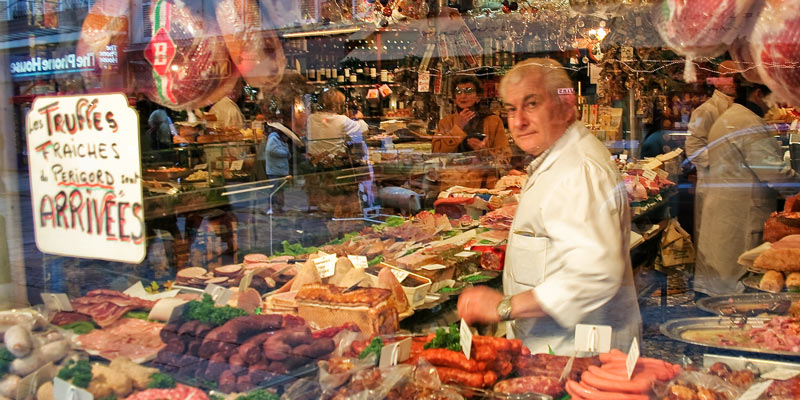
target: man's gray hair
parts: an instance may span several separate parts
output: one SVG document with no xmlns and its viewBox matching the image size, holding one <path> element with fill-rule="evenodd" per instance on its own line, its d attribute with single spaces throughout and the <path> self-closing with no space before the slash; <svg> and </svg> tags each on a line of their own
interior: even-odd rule
<svg viewBox="0 0 800 400">
<path fill-rule="evenodd" d="M 541 74 L 542 80 L 546 89 L 554 99 L 556 99 L 561 104 L 562 100 L 558 90 L 563 89 L 574 90 L 573 83 L 566 72 L 566 69 L 558 62 L 549 58 L 530 58 L 516 64 L 501 80 L 499 86 L 499 93 L 501 98 L 505 97 L 507 88 L 519 84 L 523 78 L 532 74 Z"/>
</svg>

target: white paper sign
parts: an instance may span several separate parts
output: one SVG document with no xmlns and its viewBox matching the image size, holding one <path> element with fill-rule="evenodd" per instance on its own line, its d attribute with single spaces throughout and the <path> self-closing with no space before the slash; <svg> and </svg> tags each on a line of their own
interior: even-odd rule
<svg viewBox="0 0 800 400">
<path fill-rule="evenodd" d="M 40 293 L 41 297 L 46 308 L 51 310 L 60 311 L 73 311 L 70 300 L 66 294 L 62 293 Z"/>
<path fill-rule="evenodd" d="M 769 380 L 761 382 L 752 385 L 743 393 L 739 396 L 738 400 L 756 400 L 760 398 L 762 394 L 766 391 L 773 382 L 773 380 Z"/>
<path fill-rule="evenodd" d="M 668 179 L 669 175 L 670 174 L 662 169 L 659 169 L 655 171 L 658 176 L 663 179 Z"/>
<path fill-rule="evenodd" d="M 333 276 L 335 273 L 335 266 L 337 259 L 336 254 L 324 254 L 323 256 L 313 259 L 313 261 L 319 272 L 321 278 L 325 278 Z"/>
<path fill-rule="evenodd" d="M 420 267 L 420 269 L 431 271 L 439 270 L 448 268 L 447 267 L 447 266 L 440 264 L 430 264 Z"/>
<path fill-rule="evenodd" d="M 410 274 L 410 272 L 398 269 L 392 268 L 390 270 L 395 277 L 397 278 L 398 282 L 402 283 Z"/>
<path fill-rule="evenodd" d="M 418 75 L 418 93 L 426 93 L 430 91 L 430 72 L 427 70 L 423 71 L 420 71 Z"/>
<path fill-rule="evenodd" d="M 175 304 L 170 313 L 167 322 L 170 323 L 175 322 L 182 318 L 185 308 L 189 301 L 183 301 L 185 302 L 175 303 Z"/>
<path fill-rule="evenodd" d="M 593 325 L 580 324 L 576 325 L 575 342 L 575 350 L 580 352 L 603 353 L 610 351 L 612 329 L 610 326 L 600 325 Z"/>
<path fill-rule="evenodd" d="M 460 324 L 460 343 L 463 352 L 468 360 L 470 359 L 472 340 L 473 335 L 466 322 L 462 317 Z"/>
<path fill-rule="evenodd" d="M 53 395 L 55 400 L 93 400 L 92 394 L 85 390 L 77 387 L 61 379 L 56 377 L 54 381 Z"/>
<path fill-rule="evenodd" d="M 136 111 L 128 106 L 127 99 L 123 94 L 36 97 L 26 118 L 26 127 L 35 241 L 39 250 L 45 253 L 67 256 L 100 259 L 138 264 L 145 258 L 146 252 L 144 213 L 142 196 L 139 121 Z"/>
<path fill-rule="evenodd" d="M 653 179 L 654 181 L 657 176 L 657 174 L 652 170 L 648 169 L 644 169 L 642 173 L 642 176 L 647 179 L 652 181 Z"/>
<path fill-rule="evenodd" d="M 793 378 L 800 374 L 800 370 L 793 370 L 782 368 L 777 368 L 766 373 L 761 374 L 761 378 L 765 379 L 782 380 L 788 380 Z"/>
<path fill-rule="evenodd" d="M 36 397 L 36 392 L 40 385 L 46 381 L 51 381 L 55 376 L 57 371 L 56 368 L 51 361 L 32 373 L 22 378 L 17 384 L 16 399 L 31 399 Z"/>
<path fill-rule="evenodd" d="M 637 362 L 640 355 L 640 351 L 637 338 L 634 336 L 626 361 L 626 366 L 628 379 L 630 380 L 634 371 Z"/>
<path fill-rule="evenodd" d="M 256 270 L 251 270 L 244 275 L 240 281 L 239 287 L 239 291 L 240 293 L 244 292 L 249 288 L 252 283 L 253 278 L 254 274 L 255 276 Z"/>
<path fill-rule="evenodd" d="M 234 160 L 236 161 L 232 161 L 230 165 L 230 170 L 235 171 L 239 171 L 242 169 L 244 160 Z"/>
<path fill-rule="evenodd" d="M 199 164 L 195 165 L 194 169 L 197 170 L 202 170 L 207 168 L 208 164 L 206 163 L 201 163 L 203 164 Z"/>
<path fill-rule="evenodd" d="M 627 161 L 628 157 L 628 155 L 626 154 L 620 154 L 619 157 L 619 159 L 623 161 Z"/>
<path fill-rule="evenodd" d="M 368 261 L 366 257 L 367 256 L 355 255 L 348 255 L 347 257 L 356 269 L 364 269 L 368 268 Z"/>
<path fill-rule="evenodd" d="M 795 131 L 793 130 L 797 130 L 798 126 L 798 120 L 796 119 L 794 120 L 793 120 L 790 126 L 790 130 Z"/>
<path fill-rule="evenodd" d="M 381 351 L 379 363 L 380 368 L 395 366 L 399 363 L 407 360 L 410 356 L 411 338 L 406 338 L 406 339 L 390 344 L 384 346 Z"/>
<path fill-rule="evenodd" d="M 141 281 L 139 281 L 124 291 L 123 293 L 128 295 L 132 297 L 135 297 L 150 301 L 158 300 L 164 298 L 175 297 L 179 292 L 179 290 L 171 290 L 163 292 L 151 294 L 146 291 Z"/>
<path fill-rule="evenodd" d="M 216 306 L 221 306 L 225 305 L 232 296 L 233 292 L 227 288 L 212 283 L 207 285 L 204 291 L 210 295 L 214 301 Z"/>
<path fill-rule="evenodd" d="M 456 254 L 454 255 L 457 257 L 466 258 L 475 256 L 478 253 L 470 251 L 463 251 Z"/>
</svg>

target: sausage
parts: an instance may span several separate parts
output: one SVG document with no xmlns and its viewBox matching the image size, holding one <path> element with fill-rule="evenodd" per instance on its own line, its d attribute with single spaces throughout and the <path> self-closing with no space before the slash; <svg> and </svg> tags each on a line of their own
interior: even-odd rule
<svg viewBox="0 0 800 400">
<path fill-rule="evenodd" d="M 280 361 L 273 361 L 267 366 L 267 371 L 274 373 L 281 374 L 285 374 L 289 371 L 288 370 L 284 364 Z"/>
<path fill-rule="evenodd" d="M 483 379 L 483 386 L 485 387 L 489 387 L 493 386 L 496 382 L 498 378 L 497 374 L 493 371 L 488 371 L 484 374 Z"/>
<path fill-rule="evenodd" d="M 473 347 L 472 359 L 479 361 L 491 362 L 495 360 L 498 353 L 493 347 L 485 345 L 480 346 Z"/>
<path fill-rule="evenodd" d="M 185 377 L 192 377 L 196 375 L 197 370 L 201 365 L 201 359 L 197 357 L 189 355 L 183 355 L 179 361 L 178 370 L 178 374 Z"/>
<path fill-rule="evenodd" d="M 178 354 L 184 354 L 186 347 L 184 342 L 178 338 L 177 334 L 174 338 L 167 342 L 165 347 L 160 351 L 164 352 L 168 352 Z"/>
<path fill-rule="evenodd" d="M 227 360 L 220 355 L 216 354 L 209 361 L 208 365 L 205 372 L 205 379 L 209 381 L 218 381 L 224 371 L 226 371 L 228 368 Z"/>
<path fill-rule="evenodd" d="M 279 332 L 265 340 L 262 346 L 265 358 L 276 361 L 281 361 L 286 359 L 289 353 L 291 353 L 291 347 L 283 341 Z"/>
<path fill-rule="evenodd" d="M 310 329 L 306 326 L 283 330 L 278 332 L 278 334 L 284 333 L 283 341 L 290 346 L 294 347 L 303 344 L 310 344 L 313 339 Z"/>
<path fill-rule="evenodd" d="M 246 363 L 243 357 L 239 353 L 235 353 L 228 358 L 228 363 L 233 367 L 241 367 L 245 365 L 246 365 Z"/>
<path fill-rule="evenodd" d="M 453 383 L 479 388 L 484 386 L 484 374 L 480 373 L 470 372 L 458 369 L 446 367 L 441 367 L 437 366 L 436 369 L 440 380 L 442 384 Z"/>
<path fill-rule="evenodd" d="M 218 387 L 222 392 L 229 393 L 235 392 L 237 388 L 237 378 L 233 371 L 229 370 L 225 370 L 221 375 L 218 382 Z"/>
<path fill-rule="evenodd" d="M 487 363 L 474 360 L 468 360 L 463 353 L 445 349 L 426 349 L 418 356 L 427 360 L 435 366 L 441 366 L 459 369 L 470 372 L 481 372 L 486 370 Z"/>
<path fill-rule="evenodd" d="M 55 362 L 60 360 L 65 357 L 71 348 L 69 340 L 65 339 L 59 340 L 42 345 L 39 349 L 40 350 L 45 364 L 49 362 Z"/>
<path fill-rule="evenodd" d="M 186 354 L 194 356 L 199 356 L 199 350 L 202 344 L 201 339 L 195 339 L 190 341 L 189 341 L 186 346 Z M 206 359 L 210 358 L 210 354 L 209 357 L 201 357 Z"/>
<path fill-rule="evenodd" d="M 211 325 L 206 323 L 202 323 L 197 325 L 194 331 L 194 334 L 196 338 L 201 339 L 205 338 L 210 331 L 211 331 L 215 328 Z"/>
<path fill-rule="evenodd" d="M 647 393 L 652 387 L 652 382 L 656 379 L 652 374 L 637 374 L 629 381 L 626 379 L 620 379 L 616 378 L 612 379 L 598 374 L 603 372 L 599 368 L 592 366 L 589 371 L 585 371 L 581 376 L 581 380 L 588 385 L 601 390 L 608 391 L 631 393 Z"/>
<path fill-rule="evenodd" d="M 183 341 L 188 342 L 194 340 L 196 337 L 195 331 L 197 327 L 202 323 L 197 320 L 193 320 L 187 322 L 180 326 L 177 332 L 178 335 Z"/>
<path fill-rule="evenodd" d="M 588 386 L 584 384 L 569 380 L 565 386 L 582 397 L 594 400 L 649 400 L 649 396 L 645 395 L 626 394 L 614 392 L 604 392 Z"/>
<path fill-rule="evenodd" d="M 498 352 L 508 352 L 512 351 L 512 346 L 511 342 L 507 339 L 488 336 L 473 336 L 473 344 L 476 346 L 490 346 L 494 348 Z"/>
<path fill-rule="evenodd" d="M 11 363 L 9 371 L 13 374 L 21 376 L 26 376 L 35 371 L 45 364 L 47 363 L 41 349 L 34 349 L 27 357 L 14 359 Z"/>
<path fill-rule="evenodd" d="M 320 358 L 329 354 L 335 350 L 336 346 L 335 342 L 329 338 L 322 338 L 320 339 L 314 340 L 314 342 L 310 344 L 310 348 L 306 356 L 312 358 Z"/>
<path fill-rule="evenodd" d="M 33 338 L 29 329 L 22 325 L 14 325 L 7 330 L 4 335 L 4 341 L 9 352 L 17 358 L 23 358 L 30 354 L 34 346 L 33 343 Z"/>
<path fill-rule="evenodd" d="M 276 330 L 281 328 L 283 323 L 283 319 L 281 315 L 253 315 L 234 318 L 223 325 L 212 330 L 205 337 L 198 353 L 201 357 L 208 358 L 220 349 L 223 343 L 228 343 L 238 345 L 242 343 L 245 339 L 257 333 Z"/>
<path fill-rule="evenodd" d="M 173 322 L 168 324 L 163 327 L 159 333 L 159 335 L 163 343 L 169 343 L 173 339 L 178 338 L 178 331 L 184 322 L 180 322 Z"/>
<path fill-rule="evenodd" d="M 237 379 L 236 386 L 236 390 L 243 393 L 251 390 L 256 387 L 256 382 L 253 381 L 253 377 L 249 373 L 241 375 Z"/>
<path fill-rule="evenodd" d="M 17 390 L 18 384 L 21 379 L 18 375 L 8 374 L 0 382 L 0 395 L 10 398 L 16 398 L 17 394 Z"/>
<path fill-rule="evenodd" d="M 503 360 L 498 359 L 493 362 L 492 366 L 492 370 L 496 371 L 500 376 L 505 376 L 511 373 L 513 366 L 511 362 Z"/>
<path fill-rule="evenodd" d="M 262 346 L 265 340 L 274 334 L 274 332 L 265 332 L 251 337 L 240 346 L 237 351 L 246 363 L 251 364 L 257 363 L 263 359 L 264 355 L 262 350 Z"/>
</svg>

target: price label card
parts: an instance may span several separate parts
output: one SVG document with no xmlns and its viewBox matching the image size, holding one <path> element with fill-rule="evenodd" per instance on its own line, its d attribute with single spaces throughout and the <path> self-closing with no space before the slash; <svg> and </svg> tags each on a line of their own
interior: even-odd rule
<svg viewBox="0 0 800 400">
<path fill-rule="evenodd" d="M 182 318 L 185 308 L 189 301 L 178 299 L 172 299 L 170 300 L 165 300 L 169 302 L 169 306 L 172 307 L 167 321 L 169 323 L 175 322 Z"/>
<path fill-rule="evenodd" d="M 426 93 L 430 91 L 430 71 L 426 70 L 419 72 L 418 77 L 418 93 Z"/>
<path fill-rule="evenodd" d="M 798 129 L 798 120 L 796 119 L 794 120 L 793 120 L 790 126 L 790 130 L 792 130 L 793 131 Z"/>
<path fill-rule="evenodd" d="M 235 171 L 239 171 L 242 169 L 244 160 L 236 160 L 232 162 L 231 161 L 230 170 Z"/>
<path fill-rule="evenodd" d="M 627 161 L 628 157 L 628 155 L 626 154 L 620 154 L 619 157 L 619 159 L 623 161 Z"/>
<path fill-rule="evenodd" d="M 777 368 L 766 373 L 761 374 L 761 378 L 767 379 L 780 380 L 788 380 L 794 378 L 800 374 L 800 370 L 793 370 L 782 368 Z"/>
<path fill-rule="evenodd" d="M 391 271 L 400 283 L 401 283 L 409 276 L 410 272 L 398 269 L 392 268 L 391 267 Z"/>
<path fill-rule="evenodd" d="M 207 168 L 208 164 L 206 163 L 201 163 L 203 164 L 198 164 L 194 166 L 194 170 L 202 170 Z"/>
<path fill-rule="evenodd" d="M 750 386 L 751 387 L 739 396 L 738 400 L 756 400 L 760 398 L 762 394 L 766 391 L 773 382 L 773 380 L 769 380 L 757 383 Z"/>
<path fill-rule="evenodd" d="M 640 351 L 637 338 L 634 336 L 626 361 L 626 368 L 629 381 L 631 378 L 637 362 L 640 355 Z"/>
<path fill-rule="evenodd" d="M 644 169 L 642 173 L 642 176 L 647 179 L 650 180 L 655 180 L 655 179 L 657 176 L 656 172 L 655 172 L 652 170 L 648 169 Z"/>
<path fill-rule="evenodd" d="M 334 254 L 324 254 L 323 256 L 313 259 L 314 263 L 318 270 L 321 278 L 325 278 L 333 276 L 335 273 L 335 265 L 338 257 Z"/>
<path fill-rule="evenodd" d="M 655 171 L 658 176 L 663 179 L 668 179 L 669 175 L 670 174 L 662 169 L 659 169 Z"/>
<path fill-rule="evenodd" d="M 367 256 L 357 255 L 348 255 L 347 257 L 356 269 L 364 269 L 368 268 L 368 261 L 366 257 Z"/>
<path fill-rule="evenodd" d="M 612 329 L 610 326 L 600 325 L 577 324 L 576 326 L 575 337 L 575 350 L 580 352 L 603 353 L 610 351 L 611 343 Z"/>
<path fill-rule="evenodd" d="M 92 394 L 85 390 L 77 387 L 61 379 L 56 377 L 53 382 L 54 386 L 53 390 L 54 400 L 93 400 Z"/>
<path fill-rule="evenodd" d="M 462 317 L 460 324 L 460 343 L 463 352 L 468 360 L 470 359 L 472 340 L 473 335 L 469 327 Z"/>
<path fill-rule="evenodd" d="M 420 267 L 420 269 L 431 271 L 439 270 L 448 268 L 447 267 L 447 266 L 440 264 L 430 264 Z"/>
<path fill-rule="evenodd" d="M 387 97 L 391 95 L 393 93 L 391 89 L 388 85 L 384 84 L 379 87 L 380 94 L 384 97 Z"/>
<path fill-rule="evenodd" d="M 204 291 L 210 295 L 214 301 L 216 306 L 221 306 L 225 305 L 232 296 L 233 292 L 227 288 L 214 284 L 208 284 Z"/>
<path fill-rule="evenodd" d="M 633 47 L 629 46 L 622 46 L 620 50 L 620 57 L 621 61 L 633 61 L 634 57 L 634 51 Z"/>
<path fill-rule="evenodd" d="M 411 338 L 406 338 L 406 339 L 384 346 L 381 351 L 379 363 L 380 368 L 395 366 L 409 358 L 411 345 Z"/>
<path fill-rule="evenodd" d="M 53 363 L 49 362 L 37 370 L 21 379 L 17 384 L 16 399 L 29 399 L 36 398 L 36 393 L 40 385 L 46 381 L 50 381 L 55 377 L 57 370 Z"/>
<path fill-rule="evenodd" d="M 70 301 L 66 294 L 62 293 L 41 293 L 41 297 L 46 308 L 51 310 L 60 311 L 73 311 Z"/>
<path fill-rule="evenodd" d="M 468 251 L 463 251 L 456 254 L 454 255 L 457 257 L 466 258 L 474 256 L 479 253 Z"/>
</svg>

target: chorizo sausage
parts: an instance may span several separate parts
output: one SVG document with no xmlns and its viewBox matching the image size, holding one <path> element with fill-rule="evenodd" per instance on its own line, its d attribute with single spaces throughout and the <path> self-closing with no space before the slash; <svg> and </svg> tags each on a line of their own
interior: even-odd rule
<svg viewBox="0 0 800 400">
<path fill-rule="evenodd" d="M 418 356 L 427 360 L 435 366 L 441 366 L 459 369 L 470 372 L 480 372 L 486 370 L 486 362 L 467 359 L 463 353 L 445 349 L 426 349 Z"/>
<path fill-rule="evenodd" d="M 484 373 L 469 372 L 460 369 L 445 367 L 441 367 L 437 366 L 436 369 L 440 380 L 442 384 L 454 383 L 477 388 L 484 386 Z"/>
</svg>

